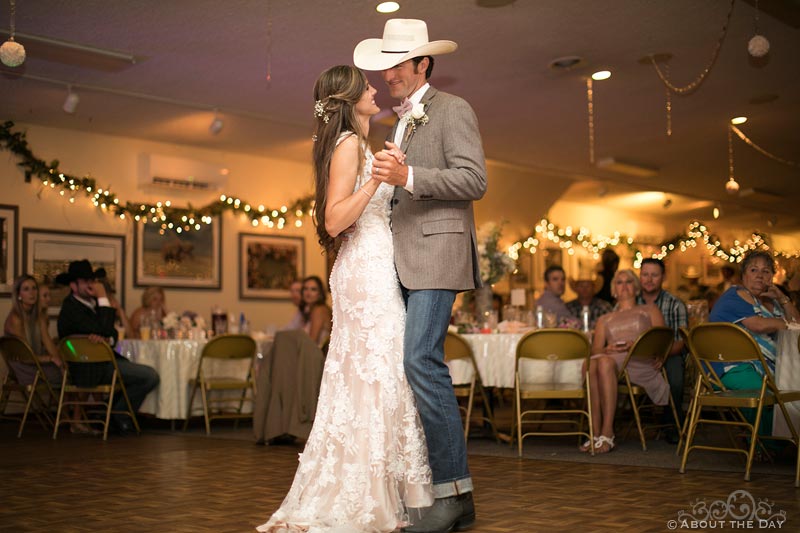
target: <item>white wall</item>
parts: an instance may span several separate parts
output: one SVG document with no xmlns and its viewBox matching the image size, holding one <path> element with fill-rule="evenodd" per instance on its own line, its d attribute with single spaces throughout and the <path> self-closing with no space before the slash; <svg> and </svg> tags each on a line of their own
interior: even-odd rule
<svg viewBox="0 0 800 533">
<path fill-rule="evenodd" d="M 76 175 L 89 175 L 97 180 L 99 186 L 110 186 L 122 201 L 151 202 L 171 200 L 175 206 L 205 205 L 221 192 L 239 197 L 256 205 L 281 206 L 312 191 L 310 165 L 275 159 L 270 159 L 135 139 L 100 135 L 21 124 L 16 124 L 15 131 L 26 130 L 29 146 L 37 158 L 46 160 L 59 159 L 61 171 Z M 43 187 L 37 178 L 25 184 L 23 171 L 16 166 L 17 158 L 5 150 L 0 157 L 0 203 L 19 206 L 19 246 L 16 272 L 22 273 L 22 228 L 55 229 L 65 231 L 124 235 L 126 240 L 125 263 L 125 308 L 129 313 L 139 306 L 142 288 L 133 286 L 133 220 L 122 220 L 102 212 L 83 196 L 78 196 L 74 205 L 53 190 Z M 254 328 L 260 329 L 269 324 L 283 324 L 289 319 L 294 310 L 288 301 L 270 300 L 240 300 L 238 296 L 238 234 L 244 232 L 304 237 L 306 274 L 325 276 L 325 258 L 321 254 L 310 218 L 306 218 L 303 227 L 270 230 L 262 226 L 254 229 L 249 222 L 228 212 L 224 215 L 222 241 L 222 286 L 220 290 L 165 289 L 168 309 L 176 311 L 194 310 L 208 319 L 212 305 L 219 305 L 233 313 L 245 312 Z M 174 193 L 166 189 L 140 189 L 137 182 L 137 160 L 140 153 L 154 153 L 199 160 L 222 165 L 230 169 L 228 183 L 224 190 L 213 193 Z M 0 317 L 6 317 L 10 308 L 10 298 L 0 298 Z"/>
<path fill-rule="evenodd" d="M 93 176 L 101 186 L 110 186 L 122 200 L 155 202 L 171 199 L 174 205 L 205 205 L 221 192 L 239 197 L 255 205 L 279 206 L 312 192 L 311 169 L 308 163 L 258 157 L 144 140 L 93 134 L 30 125 L 18 124 L 14 130 L 24 129 L 35 156 L 46 161 L 58 158 L 61 170 L 72 174 Z M 567 176 L 562 177 L 488 161 L 489 189 L 487 195 L 475 205 L 477 223 L 507 221 L 504 244 L 509 244 L 527 233 L 545 212 L 558 225 L 586 226 L 595 234 L 618 231 L 635 237 L 662 240 L 672 236 L 675 228 L 668 228 L 655 216 L 649 219 L 617 209 L 558 200 L 573 180 Z M 125 277 L 125 307 L 130 313 L 139 305 L 142 288 L 133 286 L 133 222 L 120 220 L 101 212 L 82 196 L 72 205 L 52 190 L 43 188 L 38 180 L 28 184 L 10 152 L 0 154 L 0 204 L 19 205 L 20 244 L 17 261 L 18 273 L 22 267 L 22 228 L 39 228 L 83 232 L 124 235 L 126 239 Z M 219 305 L 234 313 L 244 312 L 256 329 L 286 322 L 294 310 L 289 302 L 273 300 L 239 300 L 238 293 L 238 233 L 257 233 L 304 237 L 306 273 L 325 277 L 325 257 L 321 254 L 310 218 L 301 229 L 289 227 L 281 231 L 252 227 L 247 220 L 226 212 L 223 222 L 222 249 L 222 289 L 210 291 L 166 289 L 168 307 L 174 311 L 194 310 L 208 318 L 212 306 Z M 162 189 L 141 189 L 137 183 L 138 157 L 143 152 L 201 160 L 230 168 L 228 183 L 223 190 L 211 194 L 177 193 Z M 668 259 L 668 286 L 680 284 L 680 267 L 685 264 L 701 262 L 704 254 L 698 249 L 682 254 L 672 254 Z M 781 249 L 798 249 L 799 235 L 775 236 L 774 245 Z M 729 228 L 721 237 L 726 243 L 747 234 L 752 229 Z M 0 297 L 0 317 L 5 317 L 10 307 L 10 299 Z M 500 292 L 508 292 L 507 282 L 497 287 Z M 534 191 L 530 194 L 519 194 L 519 190 Z"/>
</svg>

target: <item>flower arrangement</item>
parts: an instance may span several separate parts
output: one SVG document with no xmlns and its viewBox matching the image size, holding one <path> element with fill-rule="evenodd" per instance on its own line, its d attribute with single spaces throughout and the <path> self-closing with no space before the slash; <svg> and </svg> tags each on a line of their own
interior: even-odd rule
<svg viewBox="0 0 800 533">
<path fill-rule="evenodd" d="M 192 311 L 183 311 L 182 317 L 181 315 L 180 320 L 180 324 L 183 329 L 190 329 L 195 328 L 206 329 L 206 323 L 202 316 Z"/>
<path fill-rule="evenodd" d="M 486 285 L 490 285 L 498 281 L 505 275 L 513 270 L 515 266 L 514 260 L 507 254 L 499 248 L 499 242 L 501 235 L 502 225 L 498 225 L 493 222 L 488 222 L 478 227 L 477 236 L 478 246 L 479 264 L 481 279 Z"/>
<path fill-rule="evenodd" d="M 177 314 L 173 311 L 166 314 L 162 320 L 162 327 L 167 330 L 173 329 L 177 329 L 179 324 L 179 318 Z"/>
</svg>

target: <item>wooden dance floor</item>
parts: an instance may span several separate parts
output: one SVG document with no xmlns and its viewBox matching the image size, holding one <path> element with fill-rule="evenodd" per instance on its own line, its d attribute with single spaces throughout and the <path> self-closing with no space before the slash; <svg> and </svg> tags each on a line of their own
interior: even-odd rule
<svg viewBox="0 0 800 533">
<path fill-rule="evenodd" d="M 195 431 L 187 434 L 152 428 L 139 437 L 110 437 L 108 441 L 65 433 L 55 442 L 32 422 L 21 440 L 16 438 L 16 425 L 6 422 L 0 423 L 0 532 L 84 532 L 245 533 L 266 520 L 282 500 L 292 480 L 300 445 L 262 447 L 252 443 L 248 427 L 235 431 L 223 425 L 210 439 Z M 743 482 L 742 470 L 727 472 L 693 469 L 681 476 L 672 462 L 665 468 L 658 452 L 635 450 L 637 443 L 631 438 L 631 452 L 615 451 L 621 455 L 637 451 L 645 466 L 518 458 L 507 447 L 487 440 L 470 444 L 470 464 L 476 487 L 477 524 L 473 532 L 504 533 L 564 531 L 669 532 L 669 520 L 678 520 L 680 511 L 692 512 L 692 505 L 699 500 L 710 506 L 715 500 L 727 501 L 734 491 L 745 490 L 757 502 L 764 500 L 771 506 L 771 514 L 786 513 L 782 530 L 800 531 L 800 491 L 793 487 L 793 465 L 788 462 L 776 473 L 754 472 L 752 482 Z M 526 449 L 537 446 L 534 441 L 526 441 Z M 562 442 L 562 447 L 573 448 L 571 443 Z M 733 511 L 724 520 L 735 519 Z"/>
</svg>

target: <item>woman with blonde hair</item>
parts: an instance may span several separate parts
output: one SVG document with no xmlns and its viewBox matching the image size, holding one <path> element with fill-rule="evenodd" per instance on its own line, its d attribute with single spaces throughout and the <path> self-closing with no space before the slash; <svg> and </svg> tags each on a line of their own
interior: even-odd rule
<svg viewBox="0 0 800 533">
<path fill-rule="evenodd" d="M 141 334 L 141 329 L 142 325 L 152 326 L 151 321 L 161 321 L 166 316 L 167 312 L 165 308 L 165 295 L 162 287 L 148 287 L 142 294 L 141 300 L 142 305 L 131 314 L 129 321 L 132 336 L 139 338 Z"/>
<path fill-rule="evenodd" d="M 612 312 L 598 317 L 592 344 L 592 358 L 589 375 L 592 398 L 592 421 L 596 437 L 594 443 L 587 441 L 580 450 L 588 452 L 593 445 L 596 453 L 607 453 L 615 447 L 614 424 L 618 392 L 618 373 L 632 345 L 641 334 L 653 326 L 664 326 L 664 319 L 659 309 L 653 304 L 636 305 L 636 298 L 641 291 L 640 280 L 631 269 L 618 270 L 611 281 L 611 295 L 617 302 Z M 660 361 L 645 361 L 637 359 L 629 361 L 628 369 L 632 382 L 645 388 L 648 395 L 657 406 L 668 404 L 669 386 L 660 373 Z"/>
</svg>

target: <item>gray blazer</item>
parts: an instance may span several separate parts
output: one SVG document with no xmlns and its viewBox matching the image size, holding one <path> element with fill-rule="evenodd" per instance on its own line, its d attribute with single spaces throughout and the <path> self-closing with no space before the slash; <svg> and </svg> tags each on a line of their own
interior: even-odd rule
<svg viewBox="0 0 800 533">
<path fill-rule="evenodd" d="M 396 187 L 392 203 L 392 227 L 396 268 L 402 285 L 409 289 L 431 289 L 468 290 L 481 286 L 477 252 L 476 235 L 472 202 L 481 198 L 486 192 L 487 184 L 484 155 L 476 116 L 467 101 L 430 87 L 421 101 L 429 118 L 429 123 L 417 125 L 414 131 L 406 134 L 401 146 L 407 156 L 406 163 L 414 168 L 413 195 L 401 187 Z"/>
</svg>

